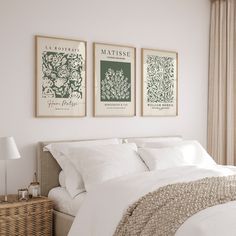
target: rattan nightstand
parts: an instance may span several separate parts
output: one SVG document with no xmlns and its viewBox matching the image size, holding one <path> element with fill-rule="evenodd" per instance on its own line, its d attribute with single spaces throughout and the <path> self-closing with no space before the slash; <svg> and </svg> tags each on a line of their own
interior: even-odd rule
<svg viewBox="0 0 236 236">
<path fill-rule="evenodd" d="M 9 203 L 0 203 L 0 235 L 3 236 L 17 235 L 20 236 L 52 236 L 53 208 L 53 203 L 48 198 L 44 197 L 35 198 L 25 201 L 20 202 L 16 200 L 16 196 L 9 196 Z"/>
</svg>

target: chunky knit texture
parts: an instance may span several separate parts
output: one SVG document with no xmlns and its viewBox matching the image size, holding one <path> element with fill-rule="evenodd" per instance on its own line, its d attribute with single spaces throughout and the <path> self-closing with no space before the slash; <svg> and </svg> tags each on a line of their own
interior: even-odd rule
<svg viewBox="0 0 236 236">
<path fill-rule="evenodd" d="M 190 217 L 194 214 L 202 210 L 212 206 L 236 200 L 236 175 L 220 177 L 209 177 L 190 182 L 173 184 L 162 187 L 155 191 L 147 194 L 129 207 L 120 222 L 113 236 L 169 236 L 174 235 L 180 226 Z"/>
</svg>

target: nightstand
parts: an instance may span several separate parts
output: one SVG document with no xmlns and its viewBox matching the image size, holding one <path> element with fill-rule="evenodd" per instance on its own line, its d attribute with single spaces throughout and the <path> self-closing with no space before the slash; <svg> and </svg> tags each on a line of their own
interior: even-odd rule
<svg viewBox="0 0 236 236">
<path fill-rule="evenodd" d="M 3 236 L 17 235 L 20 236 L 52 236 L 53 209 L 53 203 L 48 198 L 44 197 L 33 198 L 27 201 L 18 201 L 16 195 L 11 195 L 7 198 L 9 199 L 9 203 L 0 203 L 0 235 Z M 3 200 L 3 196 L 2 198 L 0 200 Z"/>
</svg>

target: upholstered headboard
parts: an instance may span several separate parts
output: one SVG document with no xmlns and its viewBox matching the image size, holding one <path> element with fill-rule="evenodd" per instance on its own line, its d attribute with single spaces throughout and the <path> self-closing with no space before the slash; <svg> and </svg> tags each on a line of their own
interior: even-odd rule
<svg viewBox="0 0 236 236">
<path fill-rule="evenodd" d="M 38 179 L 41 185 L 41 193 L 43 196 L 47 196 L 49 191 L 53 188 L 59 186 L 59 174 L 61 170 L 60 166 L 59 165 L 53 157 L 50 152 L 46 151 L 43 151 L 44 147 L 49 144 L 52 143 L 67 142 L 71 142 L 86 141 L 84 140 L 65 140 L 63 141 L 52 141 L 40 142 L 38 143 L 37 152 L 37 169 Z M 136 137 L 139 138 L 161 138 L 160 136 L 155 136 L 157 137 Z M 168 136 L 170 138 L 177 138 L 181 139 L 181 136 Z M 167 138 L 167 136 L 163 137 L 163 138 Z M 129 139 L 134 139 L 133 137 Z"/>
<path fill-rule="evenodd" d="M 37 169 L 38 179 L 40 183 L 41 187 L 41 193 L 43 196 L 47 196 L 49 191 L 53 188 L 59 186 L 59 174 L 61 170 L 61 169 L 59 165 L 53 157 L 50 152 L 46 151 L 43 151 L 44 146 L 45 146 L 51 142 L 39 142 L 37 150 Z"/>
</svg>

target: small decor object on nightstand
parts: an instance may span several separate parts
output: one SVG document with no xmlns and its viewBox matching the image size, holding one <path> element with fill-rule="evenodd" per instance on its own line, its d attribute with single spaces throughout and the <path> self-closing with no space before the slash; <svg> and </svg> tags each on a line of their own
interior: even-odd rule
<svg viewBox="0 0 236 236">
<path fill-rule="evenodd" d="M 5 195 L 4 202 L 8 202 L 7 195 L 7 160 L 11 160 L 20 158 L 20 155 L 13 137 L 0 137 L 0 160 L 4 160 L 5 162 Z"/>
<path fill-rule="evenodd" d="M 38 181 L 37 180 L 37 176 L 35 172 L 34 174 L 34 178 L 33 182 L 31 182 L 28 189 L 29 189 L 29 196 L 32 197 L 39 197 L 40 195 L 40 185 Z"/>
<path fill-rule="evenodd" d="M 29 194 L 28 189 L 19 189 L 18 192 L 18 200 L 21 201 L 25 201 L 29 200 Z"/>
</svg>

